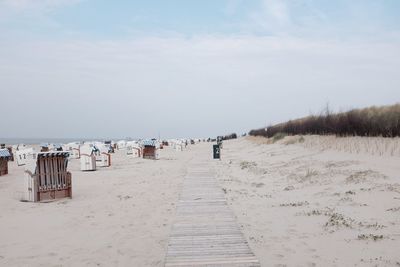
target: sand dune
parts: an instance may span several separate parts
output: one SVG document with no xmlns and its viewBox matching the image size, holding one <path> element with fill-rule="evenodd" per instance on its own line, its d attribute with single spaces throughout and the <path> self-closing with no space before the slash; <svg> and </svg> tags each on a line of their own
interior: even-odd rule
<svg viewBox="0 0 400 267">
<path fill-rule="evenodd" d="M 249 242 L 255 253 L 259 258 L 263 266 L 399 266 L 400 260 L 398 249 L 400 245 L 400 161 L 398 156 L 388 156 L 384 153 L 363 153 L 362 144 L 354 144 L 360 147 L 358 153 L 339 152 L 346 149 L 336 149 L 350 140 L 337 140 L 320 137 L 307 137 L 301 144 L 287 138 L 275 144 L 269 144 L 265 138 L 248 138 L 224 143 L 223 159 L 219 164 L 219 180 Z M 330 145 L 322 145 L 321 141 L 330 142 Z M 368 140 L 378 144 L 382 140 Z"/>
</svg>

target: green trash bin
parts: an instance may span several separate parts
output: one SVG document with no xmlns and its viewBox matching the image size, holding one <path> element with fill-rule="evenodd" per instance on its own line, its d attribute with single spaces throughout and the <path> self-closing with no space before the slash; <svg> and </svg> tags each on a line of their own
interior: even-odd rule
<svg viewBox="0 0 400 267">
<path fill-rule="evenodd" d="M 217 144 L 218 145 L 213 145 L 213 158 L 216 159 L 220 159 L 220 152 L 221 154 L 220 150 L 220 146 Z"/>
</svg>

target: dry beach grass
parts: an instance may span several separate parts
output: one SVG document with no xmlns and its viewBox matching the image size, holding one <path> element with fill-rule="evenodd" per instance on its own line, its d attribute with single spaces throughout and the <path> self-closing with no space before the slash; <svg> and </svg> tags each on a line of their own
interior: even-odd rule
<svg viewBox="0 0 400 267">
<path fill-rule="evenodd" d="M 398 154 L 392 152 L 398 145 L 398 139 L 383 140 L 379 138 L 365 140 L 361 138 L 344 138 L 307 136 L 299 142 L 300 137 L 287 137 L 274 143 L 270 139 L 255 137 L 226 142 L 224 146 L 223 159 L 219 164 L 219 180 L 246 236 L 263 266 L 400 266 L 400 257 L 398 251 L 400 244 L 400 182 L 399 177 L 400 167 Z M 346 144 L 352 144 L 353 148 L 347 147 Z"/>
<path fill-rule="evenodd" d="M 291 135 L 310 134 L 324 135 L 331 134 L 342 136 L 362 136 L 377 137 L 381 136 L 386 137 L 400 137 L 400 103 L 395 105 L 375 107 L 377 106 L 360 109 L 354 109 L 347 112 L 333 113 L 328 105 L 320 115 L 313 115 L 306 117 L 267 127 L 267 129 L 263 128 L 250 131 L 250 135 L 258 136 L 271 137 L 284 133 Z"/>
</svg>

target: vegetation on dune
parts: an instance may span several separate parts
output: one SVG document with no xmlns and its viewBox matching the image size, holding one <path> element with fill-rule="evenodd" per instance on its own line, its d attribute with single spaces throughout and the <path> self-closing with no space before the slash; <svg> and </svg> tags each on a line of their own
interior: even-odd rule
<svg viewBox="0 0 400 267">
<path fill-rule="evenodd" d="M 273 142 L 275 142 L 285 138 L 287 134 L 282 132 L 277 132 L 273 137 Z"/>
<path fill-rule="evenodd" d="M 224 136 L 222 136 L 222 140 L 226 140 L 235 139 L 237 138 L 237 134 L 236 133 L 232 133 Z"/>
<path fill-rule="evenodd" d="M 249 135 L 279 138 L 285 135 L 305 135 L 309 134 L 318 135 L 329 135 L 333 134 L 339 136 L 368 136 L 373 137 L 377 136 L 390 137 L 396 137 L 400 136 L 400 103 L 391 106 L 373 107 L 361 109 L 356 109 L 340 113 L 332 113 L 327 107 L 324 113 L 316 117 L 315 115 L 279 124 L 265 128 L 250 131 Z"/>
</svg>

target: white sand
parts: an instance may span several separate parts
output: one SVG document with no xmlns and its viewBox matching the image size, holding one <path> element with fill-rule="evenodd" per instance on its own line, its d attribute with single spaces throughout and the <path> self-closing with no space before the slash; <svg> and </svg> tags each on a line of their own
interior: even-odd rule
<svg viewBox="0 0 400 267">
<path fill-rule="evenodd" d="M 192 157 L 191 151 L 176 152 L 171 149 L 161 151 L 161 160 L 155 161 L 127 157 L 122 150 L 112 155 L 112 168 L 100 168 L 94 172 L 80 172 L 79 167 L 79 160 L 70 160 L 69 169 L 72 173 L 73 199 L 67 199 L 50 203 L 26 203 L 18 201 L 18 192 L 24 168 L 16 166 L 16 162 L 10 162 L 10 175 L 0 176 L 0 266 L 163 266 L 169 234 L 175 213 L 175 206 L 186 169 L 185 163 Z"/>
<path fill-rule="evenodd" d="M 371 154 L 344 153 L 333 150 L 322 150 L 321 147 L 303 148 L 315 142 L 315 137 L 307 137 L 303 144 L 283 145 L 291 142 L 287 139 L 276 144 L 265 145 L 265 139 L 251 138 L 225 142 L 223 152 L 224 158 L 219 164 L 219 180 L 244 232 L 252 248 L 264 266 L 400 266 L 400 158 L 375 156 Z"/>
<path fill-rule="evenodd" d="M 245 236 L 254 252 L 264 266 L 395 266 L 400 264 L 400 160 L 398 156 L 382 156 L 342 152 L 328 149 L 336 146 L 321 146 L 314 140 L 307 139 L 305 143 L 288 145 L 280 144 L 265 145 L 265 139 L 248 138 L 224 142 L 221 161 L 212 161 L 211 165 L 216 167 L 219 181 L 236 216 Z M 161 160 L 157 161 L 129 158 L 120 151 L 112 155 L 112 168 L 99 168 L 97 172 L 80 172 L 78 160 L 71 160 L 69 169 L 72 173 L 73 185 L 73 198 L 49 203 L 25 203 L 18 201 L 18 192 L 24 168 L 10 162 L 10 175 L 0 177 L 0 266 L 163 266 L 170 232 L 175 216 L 175 207 L 186 171 L 186 164 L 190 159 L 207 150 L 211 153 L 211 143 L 189 146 L 189 151 L 177 152 L 169 148 L 161 152 Z"/>
</svg>

